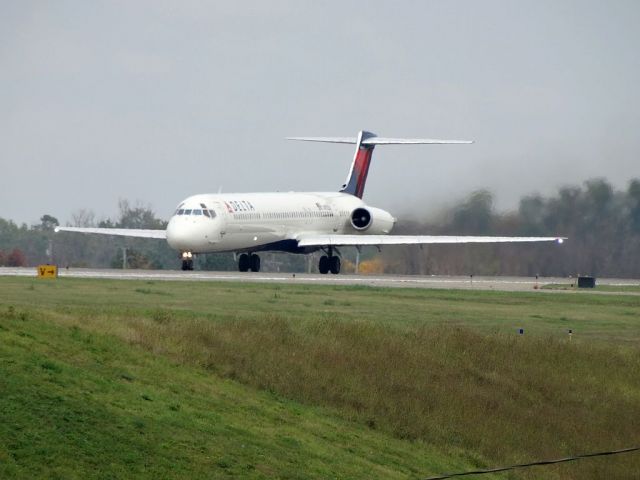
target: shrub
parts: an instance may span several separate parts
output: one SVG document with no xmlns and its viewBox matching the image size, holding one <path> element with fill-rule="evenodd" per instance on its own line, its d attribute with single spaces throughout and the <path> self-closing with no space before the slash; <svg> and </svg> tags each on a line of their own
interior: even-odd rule
<svg viewBox="0 0 640 480">
<path fill-rule="evenodd" d="M 7 256 L 6 263 L 7 266 L 16 267 L 23 267 L 27 264 L 25 256 L 23 252 L 19 249 L 16 248 Z"/>
</svg>

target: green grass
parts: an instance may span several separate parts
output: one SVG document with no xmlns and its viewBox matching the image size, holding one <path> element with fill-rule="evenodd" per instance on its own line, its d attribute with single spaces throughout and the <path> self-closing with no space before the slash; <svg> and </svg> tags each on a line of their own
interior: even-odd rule
<svg viewBox="0 0 640 480">
<path fill-rule="evenodd" d="M 596 283 L 595 287 L 591 289 L 579 289 L 572 283 L 568 283 L 566 284 L 546 284 L 540 287 L 541 289 L 550 290 L 574 290 L 582 292 L 585 291 L 605 292 L 624 293 L 640 293 L 640 285 L 632 285 L 634 284 L 626 285 L 600 285 Z"/>
<path fill-rule="evenodd" d="M 359 286 L 328 286 L 256 284 L 205 282 L 167 282 L 67 279 L 45 280 L 24 278 L 0 279 L 2 294 L 13 306 L 42 306 L 75 315 L 92 315 L 97 311 L 111 315 L 148 315 L 167 310 L 175 317 L 184 318 L 206 317 L 213 320 L 260 319 L 272 311 L 281 316 L 316 321 L 338 318 L 344 322 L 358 321 L 369 322 L 402 329 L 428 325 L 470 326 L 484 333 L 513 333 L 524 327 L 526 334 L 547 335 L 557 338 L 565 338 L 570 328 L 575 333 L 572 339 L 635 345 L 640 341 L 640 330 L 637 323 L 640 305 L 640 298 L 631 296 L 594 295 L 582 292 L 578 295 L 553 295 L 546 292 L 511 292 L 378 288 Z"/>
<path fill-rule="evenodd" d="M 346 421 L 331 410 L 302 405 L 273 393 L 259 391 L 212 375 L 210 371 L 189 366 L 134 348 L 116 338 L 73 325 L 67 325 L 38 312 L 5 312 L 0 315 L 0 478 L 222 478 L 234 476 L 242 478 L 328 478 L 365 478 L 371 475 L 382 478 L 398 478 L 468 466 L 460 452 L 448 456 L 423 443 L 408 443 L 354 422 Z"/>
<path fill-rule="evenodd" d="M 640 296 L 573 294 L 532 292 L 518 293 L 249 284 L 0 278 L 0 477 L 100 478 L 153 477 L 416 478 L 447 471 L 549 458 L 640 443 Z M 492 478 L 626 478 L 640 469 L 639 455 L 589 460 L 580 463 L 504 475 Z M 570 342 L 566 329 L 575 331 Z"/>
</svg>

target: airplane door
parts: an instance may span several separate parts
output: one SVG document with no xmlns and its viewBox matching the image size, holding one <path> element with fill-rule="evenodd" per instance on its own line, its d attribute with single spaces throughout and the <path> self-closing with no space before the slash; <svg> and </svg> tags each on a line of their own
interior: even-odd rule
<svg viewBox="0 0 640 480">
<path fill-rule="evenodd" d="M 331 205 L 332 219 L 332 229 L 334 233 L 341 232 L 342 224 L 342 218 L 340 217 L 340 213 L 338 209 L 333 205 Z"/>
<path fill-rule="evenodd" d="M 229 217 L 229 213 L 226 206 L 223 202 L 219 201 L 215 201 L 212 203 L 214 210 L 215 208 L 216 213 L 220 218 L 220 237 L 223 238 L 226 233 L 227 224 Z"/>
</svg>

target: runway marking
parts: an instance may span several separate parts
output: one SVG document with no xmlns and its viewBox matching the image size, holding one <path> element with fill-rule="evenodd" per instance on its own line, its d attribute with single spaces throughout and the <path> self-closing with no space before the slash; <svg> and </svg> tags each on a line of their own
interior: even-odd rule
<svg viewBox="0 0 640 480">
<path fill-rule="evenodd" d="M 201 271 L 203 272 L 192 272 L 157 270 L 73 269 L 60 268 L 59 277 L 76 278 L 126 279 L 167 281 L 225 281 L 248 282 L 266 282 L 341 285 L 357 285 L 377 287 L 401 287 L 479 290 L 508 291 L 536 291 L 550 293 L 577 293 L 578 289 L 558 290 L 534 288 L 550 284 L 568 284 L 576 280 L 571 278 L 496 277 L 476 277 L 472 278 L 465 276 L 410 276 L 378 275 L 374 276 L 356 275 L 335 275 L 279 273 L 246 273 Z M 36 276 L 36 268 L 0 267 L 0 276 Z M 623 287 L 634 286 L 640 287 L 640 281 L 617 279 L 597 279 L 598 284 Z M 579 293 L 617 294 L 640 295 L 640 292 L 606 292 L 581 289 Z"/>
</svg>

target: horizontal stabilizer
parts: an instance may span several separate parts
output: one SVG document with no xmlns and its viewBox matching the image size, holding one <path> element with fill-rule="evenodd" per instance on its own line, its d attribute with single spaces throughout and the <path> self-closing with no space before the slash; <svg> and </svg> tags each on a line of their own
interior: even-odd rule
<svg viewBox="0 0 640 480">
<path fill-rule="evenodd" d="M 438 236 L 416 235 L 341 235 L 314 235 L 302 236 L 297 239 L 299 247 L 303 247 L 346 246 L 367 246 L 425 244 L 445 244 L 496 243 L 541 242 L 552 242 L 563 243 L 566 237 L 509 237 L 487 236 Z"/>
<path fill-rule="evenodd" d="M 378 145 L 420 144 L 470 144 L 474 141 L 462 140 L 425 139 L 413 139 L 393 138 L 377 137 L 373 136 L 362 140 L 361 145 L 369 145 L 373 146 Z M 286 137 L 287 140 L 305 141 L 329 143 L 356 144 L 358 139 L 355 137 Z"/>
<path fill-rule="evenodd" d="M 363 140 L 363 145 L 383 145 L 406 144 L 472 144 L 474 141 L 462 140 L 431 139 L 410 139 L 394 138 L 375 137 Z"/>
<path fill-rule="evenodd" d="M 332 143 L 351 144 L 355 144 L 357 140 L 355 137 L 286 137 L 286 140 L 303 141 L 317 142 Z"/>
<path fill-rule="evenodd" d="M 136 229 L 110 228 L 86 227 L 56 227 L 55 230 L 56 233 L 61 231 L 82 233 L 89 234 L 96 234 L 131 237 L 142 238 L 166 239 L 166 230 Z"/>
<path fill-rule="evenodd" d="M 356 150 L 352 164 L 346 181 L 343 185 L 340 191 L 346 193 L 362 198 L 372 156 L 372 153 L 376 145 L 446 144 L 470 144 L 474 141 L 460 140 L 426 139 L 408 138 L 391 138 L 379 137 L 372 132 L 364 131 L 360 131 L 357 137 L 287 137 L 288 140 L 345 144 L 356 144 Z"/>
</svg>

